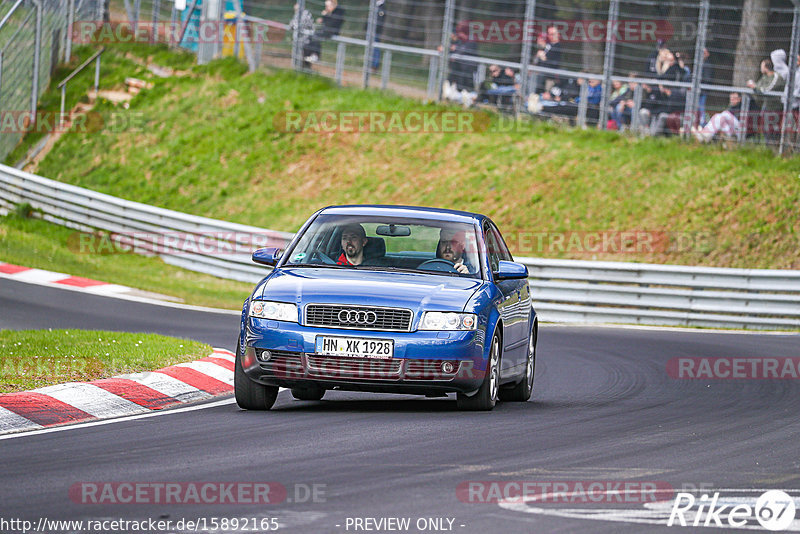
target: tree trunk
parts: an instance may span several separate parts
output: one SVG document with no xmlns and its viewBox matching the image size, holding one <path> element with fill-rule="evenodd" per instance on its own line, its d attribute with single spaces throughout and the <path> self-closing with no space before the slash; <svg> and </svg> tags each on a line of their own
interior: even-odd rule
<svg viewBox="0 0 800 534">
<path fill-rule="evenodd" d="M 761 60 L 765 58 L 767 51 L 763 49 L 766 41 L 766 34 L 769 0 L 744 0 L 742 12 L 742 19 L 734 62 L 733 79 L 731 83 L 735 86 L 744 86 L 749 79 L 757 79 Z"/>
</svg>

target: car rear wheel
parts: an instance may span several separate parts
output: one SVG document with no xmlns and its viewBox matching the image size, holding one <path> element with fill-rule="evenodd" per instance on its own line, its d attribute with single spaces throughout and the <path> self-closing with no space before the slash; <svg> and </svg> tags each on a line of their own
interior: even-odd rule
<svg viewBox="0 0 800 534">
<path fill-rule="evenodd" d="M 500 390 L 500 398 L 502 401 L 525 402 L 529 400 L 532 392 L 533 386 L 535 366 L 535 358 L 536 340 L 533 332 L 531 332 L 528 349 L 526 371 L 524 378 L 511 389 Z"/>
<path fill-rule="evenodd" d="M 496 333 L 492 340 L 489 361 L 487 365 L 486 375 L 482 384 L 477 393 L 472 396 L 468 396 L 462 393 L 457 393 L 457 406 L 459 410 L 470 411 L 488 411 L 494 408 L 498 399 L 499 387 L 500 351 L 500 338 Z"/>
<path fill-rule="evenodd" d="M 325 393 L 325 389 L 315 385 L 309 386 L 292 388 L 291 391 L 293 397 L 298 400 L 309 401 L 318 401 L 322 399 Z"/>
<path fill-rule="evenodd" d="M 234 386 L 235 400 L 240 408 L 248 410 L 268 410 L 275 404 L 279 389 L 277 386 L 266 386 L 255 382 L 248 377 L 245 373 L 242 366 L 243 352 L 237 340 L 237 348 L 235 361 L 234 380 Z"/>
</svg>

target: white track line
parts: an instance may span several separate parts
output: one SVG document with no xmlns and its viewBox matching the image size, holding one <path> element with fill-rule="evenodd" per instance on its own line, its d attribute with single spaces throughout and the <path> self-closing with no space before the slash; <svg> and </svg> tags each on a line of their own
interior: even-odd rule
<svg viewBox="0 0 800 534">
<path fill-rule="evenodd" d="M 211 403 L 158 411 L 154 411 L 147 413 L 111 419 L 107 419 L 64 426 L 58 426 L 11 434 L 0 435 L 0 441 L 10 439 L 16 439 L 36 435 L 72 430 L 121 422 L 181 413 L 236 403 L 234 398 L 229 398 Z"/>
<path fill-rule="evenodd" d="M 10 439 L 16 439 L 30 436 L 71 430 L 117 423 L 167 415 L 183 413 L 221 406 L 235 404 L 235 398 L 231 397 L 217 401 L 201 404 L 151 412 L 147 413 L 116 418 L 94 421 L 63 426 L 48 427 L 29 431 L 10 434 L 0 435 L 0 441 Z M 286 388 L 279 388 L 280 392 L 286 391 Z"/>
<path fill-rule="evenodd" d="M 91 292 L 92 295 L 104 298 L 111 298 L 136 302 L 160 306 L 200 312 L 241 316 L 241 310 L 233 310 L 205 307 L 151 299 L 145 297 L 122 294 L 104 294 Z M 0 273 L 0 278 L 6 278 L 11 280 L 54 288 L 67 291 L 75 291 L 83 293 L 89 293 L 86 289 L 62 284 L 55 284 L 47 282 L 42 282 L 33 280 L 21 279 L 19 274 L 11 275 L 4 273 Z"/>
</svg>

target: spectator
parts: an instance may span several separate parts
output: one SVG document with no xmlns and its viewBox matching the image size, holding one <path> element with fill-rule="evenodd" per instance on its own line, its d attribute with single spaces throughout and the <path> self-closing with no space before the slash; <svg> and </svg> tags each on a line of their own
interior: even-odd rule
<svg viewBox="0 0 800 534">
<path fill-rule="evenodd" d="M 304 58 L 307 62 L 312 63 L 318 62 L 321 54 L 321 41 L 338 35 L 344 22 L 345 12 L 344 8 L 338 5 L 338 0 L 325 0 L 325 7 L 322 12 L 320 17 L 316 20 L 317 26 L 312 37 L 309 46 L 309 54 Z"/>
<path fill-rule="evenodd" d="M 548 46 L 547 34 L 543 32 L 537 35 L 536 47 L 535 47 L 532 61 L 534 66 L 541 66 L 542 58 L 546 56 L 545 51 Z M 536 72 L 535 77 L 536 82 L 532 90 L 532 93 L 542 93 L 544 90 L 545 82 L 544 82 L 546 75 L 537 73 Z"/>
<path fill-rule="evenodd" d="M 658 111 L 650 125 L 650 134 L 654 136 L 661 134 L 669 135 L 680 131 L 680 119 L 685 106 L 685 95 L 680 88 L 672 88 L 662 85 L 658 87 L 660 104 Z"/>
<path fill-rule="evenodd" d="M 789 118 L 791 123 L 788 127 L 788 131 L 794 131 L 797 135 L 798 126 L 800 99 L 800 71 L 796 71 L 793 90 L 788 89 L 790 70 L 786 59 L 788 54 L 782 49 L 771 51 L 770 57 L 773 63 L 775 72 L 784 79 L 787 87 L 784 90 L 784 96 L 782 100 L 785 103 L 791 91 L 792 96 L 789 100 Z M 800 65 L 800 54 L 798 54 L 797 60 L 797 64 Z"/>
<path fill-rule="evenodd" d="M 303 58 L 309 56 L 311 52 L 309 48 L 312 40 L 312 36 L 314 32 L 314 23 L 313 16 L 309 10 L 305 9 L 299 14 L 299 4 L 294 4 L 294 15 L 289 25 L 289 34 L 292 36 L 297 28 L 298 40 L 297 44 Z M 310 63 L 304 59 L 303 63 L 303 67 L 307 69 L 310 68 Z"/>
<path fill-rule="evenodd" d="M 570 78 L 560 85 L 555 85 L 540 95 L 534 93 L 529 96 L 527 104 L 528 111 L 535 114 L 542 113 L 553 116 L 566 117 L 570 123 L 574 123 L 577 117 L 580 103 L 580 88 L 586 81 L 582 78 Z M 586 116 L 587 122 L 597 122 L 599 111 L 599 105 L 602 95 L 602 87 L 599 79 L 591 79 L 587 84 L 587 109 Z"/>
<path fill-rule="evenodd" d="M 674 64 L 674 56 L 668 48 L 664 47 L 664 48 L 659 49 L 657 57 L 655 64 L 655 71 L 654 73 L 657 78 L 664 74 L 665 71 Z"/>
<path fill-rule="evenodd" d="M 625 108 L 625 102 L 631 99 L 632 92 L 627 84 L 617 80 L 612 80 L 612 93 L 609 95 L 608 110 L 607 110 L 610 122 L 607 126 L 610 129 L 621 129 L 623 125 L 622 114 Z"/>
<path fill-rule="evenodd" d="M 684 88 L 666 85 L 660 85 L 652 97 L 655 101 L 653 106 L 649 108 L 650 114 L 648 118 L 650 122 L 650 135 L 677 133 L 680 129 L 680 116 L 685 107 L 686 92 Z M 687 70 L 681 54 L 673 54 L 669 49 L 663 48 L 659 55 L 659 62 L 657 69 L 662 72 L 657 79 L 673 82 L 686 82 L 688 77 Z"/>
<path fill-rule="evenodd" d="M 683 79 L 686 81 L 690 80 L 691 76 L 691 70 L 686 64 L 686 56 L 679 52 L 674 52 L 674 59 L 679 68 L 683 70 Z"/>
<path fill-rule="evenodd" d="M 645 77 L 655 78 L 658 74 L 657 69 L 657 62 L 660 52 L 664 47 L 664 40 L 658 40 L 656 47 L 648 56 L 645 63 L 645 67 L 643 73 Z"/>
<path fill-rule="evenodd" d="M 385 25 L 386 11 L 385 4 L 385 0 L 377 0 L 375 7 L 376 10 L 375 15 L 376 19 L 374 31 L 375 33 L 375 43 L 380 42 Z M 381 52 L 378 48 L 374 48 L 373 51 L 370 66 L 373 72 L 376 72 L 380 64 Z M 367 31 L 368 21 L 365 24 L 365 32 Z"/>
<path fill-rule="evenodd" d="M 549 90 L 539 94 L 535 93 L 531 93 L 528 98 L 527 107 L 528 111 L 533 114 L 537 114 L 542 113 L 546 115 L 567 117 L 571 119 L 577 116 L 577 105 L 567 99 L 560 86 L 554 85 Z"/>
<path fill-rule="evenodd" d="M 683 82 L 687 81 L 691 74 L 690 70 L 686 67 L 683 56 L 679 53 L 673 53 L 667 48 L 661 50 L 658 68 L 660 72 L 657 79 L 668 81 Z"/>
<path fill-rule="evenodd" d="M 788 83 L 790 72 L 786 59 L 787 55 L 783 49 L 778 49 L 771 52 L 770 57 L 774 67 L 774 72 L 781 76 L 788 86 Z M 794 82 L 793 98 L 791 100 L 791 104 L 790 109 L 797 109 L 800 102 L 800 75 L 797 73 Z M 800 54 L 798 54 L 797 61 L 798 66 L 800 66 Z M 785 95 L 783 100 L 785 101 Z"/>
<path fill-rule="evenodd" d="M 533 65 L 538 65 L 544 60 L 541 58 L 546 58 L 546 52 L 548 48 L 548 39 L 547 34 L 542 32 L 537 35 L 536 46 L 533 59 Z"/>
<path fill-rule="evenodd" d="M 761 76 L 756 83 L 752 79 L 747 81 L 747 87 L 753 90 L 753 99 L 760 114 L 761 124 L 761 130 L 764 134 L 766 144 L 772 144 L 780 139 L 780 119 L 783 109 L 780 97 L 766 95 L 767 92 L 774 92 L 783 93 L 785 86 L 785 80 L 776 73 L 771 59 L 763 59 L 760 65 Z"/>
<path fill-rule="evenodd" d="M 582 77 L 577 80 L 578 85 L 581 86 L 585 83 L 587 84 L 587 106 L 585 119 L 587 123 L 597 124 L 599 119 L 599 107 L 601 102 L 603 89 L 600 79 L 591 78 L 586 83 Z M 581 98 L 579 94 L 574 101 L 578 106 L 581 102 Z"/>
<path fill-rule="evenodd" d="M 620 130 L 624 130 L 632 125 L 633 114 L 636 108 L 634 98 L 629 98 L 620 102 L 617 107 L 615 120 Z"/>
<path fill-rule="evenodd" d="M 704 47 L 703 52 L 703 62 L 700 74 L 701 84 L 713 84 L 714 67 L 712 58 L 708 49 Z M 697 114 L 699 125 L 705 125 L 705 107 L 707 95 L 703 93 L 701 88 L 701 93 L 698 99 L 698 110 Z"/>
<path fill-rule="evenodd" d="M 452 59 L 451 64 L 455 71 L 456 75 L 456 83 L 459 89 L 465 89 L 469 91 L 474 91 L 475 87 L 475 74 L 476 66 L 472 61 L 463 59 Z M 455 34 L 456 38 L 455 46 L 450 48 L 453 54 L 467 56 L 477 56 L 477 42 L 469 40 L 468 28 L 467 23 L 458 23 Z"/>
<path fill-rule="evenodd" d="M 720 134 L 726 137 L 733 138 L 737 137 L 740 131 L 741 96 L 735 92 L 729 94 L 729 107 L 725 110 L 712 116 L 708 123 L 702 129 L 695 127 L 692 128 L 692 133 L 698 141 L 705 142 L 709 142 L 716 136 Z"/>
<path fill-rule="evenodd" d="M 662 111 L 662 93 L 658 88 L 654 88 L 647 84 L 642 84 L 642 97 L 641 106 L 638 111 L 639 117 L 639 125 L 642 134 L 650 134 L 651 121 Z"/>
<path fill-rule="evenodd" d="M 703 63 L 701 77 L 701 84 L 712 84 L 714 77 L 714 67 L 713 60 L 709 51 L 706 47 L 703 50 Z"/>
<path fill-rule="evenodd" d="M 587 104 L 594 106 L 599 106 L 602 98 L 602 89 L 601 80 L 593 78 L 588 80 L 587 89 Z M 578 85 L 583 85 L 584 81 L 583 77 L 577 80 Z M 574 99 L 576 103 L 580 103 L 580 95 Z"/>
<path fill-rule="evenodd" d="M 482 82 L 481 91 L 478 98 L 484 102 L 489 102 L 501 106 L 506 103 L 504 97 L 513 97 L 516 93 L 517 88 L 514 70 L 509 67 L 503 68 L 493 64 L 489 68 L 490 77 Z"/>
<path fill-rule="evenodd" d="M 560 34 L 556 25 L 552 25 L 547 28 L 547 42 L 543 49 L 537 50 L 535 60 L 535 64 L 541 67 L 557 69 L 561 67 L 561 49 Z M 541 87 L 538 87 L 536 92 L 549 91 L 552 86 L 557 84 L 558 80 L 558 75 L 546 74 L 544 83 Z"/>
<path fill-rule="evenodd" d="M 448 78 L 444 88 L 444 93 L 454 95 L 463 91 L 473 92 L 475 88 L 475 66 L 473 62 L 468 60 L 452 57 L 455 55 L 462 55 L 473 56 L 477 55 L 477 43 L 469 40 L 467 23 L 459 23 L 451 36 L 450 55 L 449 61 Z M 436 48 L 441 52 L 441 45 Z"/>
</svg>

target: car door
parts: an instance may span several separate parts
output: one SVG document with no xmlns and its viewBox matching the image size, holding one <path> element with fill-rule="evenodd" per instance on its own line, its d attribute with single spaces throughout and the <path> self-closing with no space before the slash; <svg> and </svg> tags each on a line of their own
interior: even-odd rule
<svg viewBox="0 0 800 534">
<path fill-rule="evenodd" d="M 527 328 L 530 312 L 530 300 L 527 279 L 521 280 L 503 280 L 494 282 L 503 297 L 500 309 L 504 324 L 504 350 L 503 369 L 510 369 L 526 363 L 527 349 Z M 487 220 L 484 230 L 490 267 L 493 273 L 497 271 L 499 260 L 514 261 L 495 225 Z"/>
</svg>

